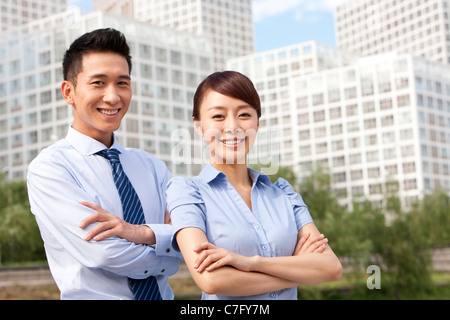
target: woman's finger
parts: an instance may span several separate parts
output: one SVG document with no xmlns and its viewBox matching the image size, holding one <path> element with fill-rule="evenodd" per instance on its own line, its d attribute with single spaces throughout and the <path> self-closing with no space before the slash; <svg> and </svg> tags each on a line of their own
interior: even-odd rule
<svg viewBox="0 0 450 320">
<path fill-rule="evenodd" d="M 194 247 L 194 252 L 200 253 L 201 251 L 210 249 L 214 249 L 218 248 L 209 242 L 203 242 L 195 248 Z"/>
<path fill-rule="evenodd" d="M 310 252 L 315 252 L 323 246 L 327 244 L 328 243 L 328 239 L 327 238 L 317 241 L 310 246 L 309 251 Z"/>
<path fill-rule="evenodd" d="M 196 269 L 202 264 L 204 260 L 208 258 L 209 255 L 213 254 L 218 250 L 216 249 L 209 249 L 207 250 L 202 250 L 197 257 L 197 258 L 194 264 L 194 268 L 196 268 Z"/>
<path fill-rule="evenodd" d="M 208 255 L 202 262 L 197 269 L 197 272 L 201 273 L 202 272 L 216 262 L 219 261 L 224 258 L 224 257 L 223 253 L 219 251 L 215 251 Z"/>
<path fill-rule="evenodd" d="M 310 237 L 311 233 L 307 233 L 301 237 L 298 241 L 298 242 L 294 251 L 294 255 L 295 255 L 300 252 L 303 247 L 305 243 L 308 239 Z"/>
</svg>

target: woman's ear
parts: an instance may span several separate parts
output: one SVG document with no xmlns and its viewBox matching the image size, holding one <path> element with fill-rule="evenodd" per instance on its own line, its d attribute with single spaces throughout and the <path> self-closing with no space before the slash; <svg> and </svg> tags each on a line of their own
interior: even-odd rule
<svg viewBox="0 0 450 320">
<path fill-rule="evenodd" d="M 72 105 L 74 104 L 74 100 L 73 96 L 74 88 L 73 84 L 68 81 L 63 81 L 61 85 L 61 90 L 63 97 L 67 104 Z"/>
<path fill-rule="evenodd" d="M 203 137 L 203 133 L 201 121 L 199 120 L 195 120 L 197 119 L 193 118 L 194 125 L 195 131 L 196 129 L 197 134 Z"/>
</svg>

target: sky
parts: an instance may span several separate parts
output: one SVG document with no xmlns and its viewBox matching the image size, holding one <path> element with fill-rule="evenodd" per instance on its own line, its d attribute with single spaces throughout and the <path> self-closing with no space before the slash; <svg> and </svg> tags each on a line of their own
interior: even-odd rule
<svg viewBox="0 0 450 320">
<path fill-rule="evenodd" d="M 335 39 L 334 22 L 334 8 L 345 0 L 252 0 L 253 4 L 255 43 L 255 51 L 260 52 L 306 41 L 315 40 L 321 43 L 332 45 L 336 45 Z M 92 10 L 92 0 L 69 0 L 69 4 L 77 6 L 88 11 Z"/>
</svg>

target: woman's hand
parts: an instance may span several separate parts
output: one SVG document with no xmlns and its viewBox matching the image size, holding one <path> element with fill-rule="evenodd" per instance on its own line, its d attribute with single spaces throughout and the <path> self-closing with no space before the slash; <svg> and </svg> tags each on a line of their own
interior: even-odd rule
<svg viewBox="0 0 450 320">
<path fill-rule="evenodd" d="M 145 225 L 135 225 L 128 223 L 114 215 L 106 211 L 99 206 L 98 205 L 86 202 L 78 202 L 82 205 L 96 211 L 81 222 L 79 227 L 83 229 L 93 223 L 98 222 L 98 224 L 87 233 L 84 239 L 88 241 L 92 240 L 99 241 L 115 236 L 122 238 L 134 243 L 152 245 L 156 243 L 156 239 L 153 230 Z"/>
<path fill-rule="evenodd" d="M 246 257 L 222 248 L 219 248 L 208 242 L 205 242 L 194 249 L 194 251 L 199 254 L 194 265 L 197 272 L 210 271 L 226 265 L 231 266 L 242 271 L 252 271 L 254 263 L 257 263 L 257 257 Z M 310 253 L 323 253 L 326 248 L 328 241 L 323 234 L 316 236 L 311 236 L 311 233 L 307 233 L 299 239 L 293 255 L 300 255 Z"/>
<path fill-rule="evenodd" d="M 321 234 L 317 236 L 311 236 L 311 233 L 307 233 L 301 237 L 298 241 L 293 255 L 298 255 L 310 253 L 323 253 L 327 246 L 328 240 L 329 239 L 325 238 L 323 234 Z"/>
<path fill-rule="evenodd" d="M 230 251 L 225 249 L 219 248 L 208 242 L 204 242 L 193 250 L 199 254 L 195 262 L 194 267 L 200 273 L 205 270 L 209 272 L 226 265 L 231 266 L 242 271 L 251 271 L 251 265 L 254 260 L 252 257 L 246 257 Z"/>
</svg>

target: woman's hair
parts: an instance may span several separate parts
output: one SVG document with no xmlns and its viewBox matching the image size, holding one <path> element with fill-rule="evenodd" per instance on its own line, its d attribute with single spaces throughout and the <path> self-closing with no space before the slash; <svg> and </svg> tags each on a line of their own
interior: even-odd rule
<svg viewBox="0 0 450 320">
<path fill-rule="evenodd" d="M 76 86 L 76 80 L 79 73 L 82 72 L 82 60 L 84 55 L 94 52 L 109 52 L 116 53 L 124 57 L 128 63 L 130 75 L 131 73 L 132 65 L 130 53 L 130 49 L 127 43 L 125 36 L 120 32 L 111 28 L 104 29 L 98 29 L 83 35 L 74 41 L 66 52 L 63 59 L 63 72 L 64 80 L 67 80 L 71 82 Z"/>
<path fill-rule="evenodd" d="M 193 116 L 194 120 L 200 120 L 200 106 L 206 93 L 210 89 L 226 96 L 241 100 L 247 103 L 251 106 L 256 109 L 258 117 L 259 119 L 261 116 L 261 105 L 259 96 L 251 80 L 241 73 L 234 71 L 223 71 L 214 73 L 207 77 L 198 87 L 194 96 L 193 109 Z"/>
</svg>

